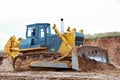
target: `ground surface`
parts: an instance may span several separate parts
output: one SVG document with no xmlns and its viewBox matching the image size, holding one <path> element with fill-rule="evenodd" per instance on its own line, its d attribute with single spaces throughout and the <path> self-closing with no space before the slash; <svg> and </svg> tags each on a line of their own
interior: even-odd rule
<svg viewBox="0 0 120 80">
<path fill-rule="evenodd" d="M 21 72 L 7 71 L 3 71 L 1 72 L 0 70 L 0 80 L 120 80 L 120 70 L 106 70 L 108 71 L 104 71 L 88 72 L 79 72 L 71 71 L 73 72 L 65 71 L 56 71 L 58 72 L 54 71 L 25 71 Z"/>
<path fill-rule="evenodd" d="M 90 72 L 64 72 L 58 71 L 60 72 L 50 71 L 30 71 L 18 72 L 10 71 L 0 72 L 1 73 L 0 76 L 0 80 L 120 80 L 120 70 L 112 71 L 111 69 L 110 71 L 106 71 Z"/>
<path fill-rule="evenodd" d="M 10 63 L 9 59 L 5 59 L 4 58 L 3 63 L 0 67 L 0 80 L 120 80 L 120 69 L 115 69 L 117 68 L 110 70 L 98 70 L 83 72 L 78 72 L 74 70 L 65 70 L 67 71 L 63 70 L 62 71 L 58 70 L 50 70 L 52 69 L 48 70 L 34 71 L 14 71 L 12 65 Z"/>
</svg>

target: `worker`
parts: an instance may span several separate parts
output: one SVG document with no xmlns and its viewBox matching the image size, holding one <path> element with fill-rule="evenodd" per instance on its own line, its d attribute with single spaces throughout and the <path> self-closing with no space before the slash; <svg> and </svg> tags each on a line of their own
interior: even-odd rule
<svg viewBox="0 0 120 80">
<path fill-rule="evenodd" d="M 32 36 L 35 36 L 35 29 L 33 29 L 32 34 Z"/>
</svg>

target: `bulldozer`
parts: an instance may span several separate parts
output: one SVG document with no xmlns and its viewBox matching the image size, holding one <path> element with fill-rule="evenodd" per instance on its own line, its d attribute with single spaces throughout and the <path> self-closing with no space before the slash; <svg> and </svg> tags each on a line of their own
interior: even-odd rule
<svg viewBox="0 0 120 80">
<path fill-rule="evenodd" d="M 6 53 L 7 54 L 9 58 L 13 63 L 12 63 L 14 70 L 25 70 L 33 68 L 48 68 L 67 69 L 73 69 L 78 71 L 82 71 L 82 70 L 79 63 L 79 58 L 84 57 L 85 57 L 99 61 L 104 63 L 109 62 L 108 55 L 106 50 L 99 47 L 93 46 L 84 46 L 84 37 L 83 30 L 81 30 L 77 32 L 75 28 L 71 29 L 70 28 L 69 26 L 65 33 L 61 32 L 60 32 L 55 23 L 52 28 L 55 32 L 55 34 L 52 34 L 51 31 L 51 27 L 50 23 L 34 23 L 36 24 L 31 24 L 27 25 L 26 30 L 26 39 L 22 39 L 22 38 L 17 39 L 15 36 L 11 36 L 4 48 L 4 53 Z"/>
</svg>

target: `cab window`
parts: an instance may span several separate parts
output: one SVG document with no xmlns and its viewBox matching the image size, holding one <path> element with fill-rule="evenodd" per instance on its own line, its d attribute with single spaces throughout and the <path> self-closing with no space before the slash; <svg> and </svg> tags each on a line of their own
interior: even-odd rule
<svg viewBox="0 0 120 80">
<path fill-rule="evenodd" d="M 28 28 L 27 36 L 30 37 L 36 36 L 35 35 L 35 28 L 30 28 L 32 27 Z"/>
</svg>

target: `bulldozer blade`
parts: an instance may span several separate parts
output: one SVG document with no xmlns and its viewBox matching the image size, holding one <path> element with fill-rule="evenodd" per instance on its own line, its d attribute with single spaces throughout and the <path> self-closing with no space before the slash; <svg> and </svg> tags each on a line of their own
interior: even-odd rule
<svg viewBox="0 0 120 80">
<path fill-rule="evenodd" d="M 78 71 L 82 71 L 79 66 L 79 61 L 78 56 L 77 47 L 75 47 L 74 49 L 73 47 L 72 54 L 72 69 L 74 69 Z"/>
<path fill-rule="evenodd" d="M 93 46 L 77 46 L 73 48 L 72 53 L 72 69 L 74 69 L 78 71 L 82 71 L 82 69 L 78 66 L 80 65 L 79 62 L 80 59 L 79 58 L 85 57 L 86 58 L 93 59 L 97 61 L 104 62 L 104 63 L 107 62 L 109 63 L 108 54 L 106 50 L 99 47 Z"/>
<path fill-rule="evenodd" d="M 104 62 L 109 62 L 108 55 L 107 51 L 106 50 L 99 47 L 93 46 L 81 46 L 83 47 L 79 47 L 78 50 L 78 55 L 81 57 L 85 56 L 91 59 L 93 59 L 97 61 Z"/>
<path fill-rule="evenodd" d="M 61 62 L 63 61 L 59 62 L 61 61 L 53 62 L 41 61 L 36 61 L 38 62 L 34 62 L 29 65 L 31 67 L 41 67 L 54 68 L 72 68 L 69 66 L 69 62 Z"/>
</svg>

